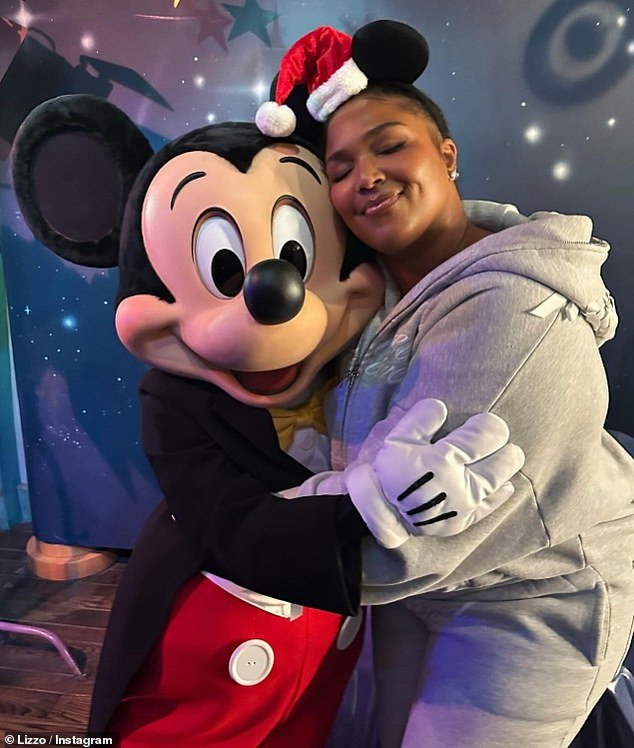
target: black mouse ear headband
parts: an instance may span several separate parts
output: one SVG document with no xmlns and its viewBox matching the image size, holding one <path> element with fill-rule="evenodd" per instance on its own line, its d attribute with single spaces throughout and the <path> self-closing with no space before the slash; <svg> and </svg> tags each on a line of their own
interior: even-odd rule
<svg viewBox="0 0 634 748">
<path fill-rule="evenodd" d="M 331 27 L 321 26 L 302 37 L 289 49 L 282 59 L 278 73 L 272 87 L 272 100 L 260 105 L 254 121 L 263 134 L 273 137 L 286 137 L 303 128 L 301 122 L 306 120 L 306 112 L 317 122 L 322 123 L 345 101 L 364 90 L 370 81 L 379 80 L 412 84 L 426 68 L 429 57 L 428 45 L 424 37 L 410 26 L 396 21 L 380 20 L 365 25 L 351 37 Z"/>
</svg>

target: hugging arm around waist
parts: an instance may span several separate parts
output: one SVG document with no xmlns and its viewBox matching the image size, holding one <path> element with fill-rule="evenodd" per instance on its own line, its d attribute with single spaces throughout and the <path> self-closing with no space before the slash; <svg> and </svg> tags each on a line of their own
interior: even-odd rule
<svg viewBox="0 0 634 748">
<path fill-rule="evenodd" d="M 352 615 L 358 610 L 360 590 L 360 542 L 366 529 L 346 495 L 314 496 L 291 502 L 274 493 L 304 480 L 310 473 L 280 449 L 268 412 L 242 405 L 214 386 L 152 370 L 145 375 L 141 384 L 143 446 L 179 530 L 188 540 L 202 568 L 258 592 L 300 604 Z"/>
</svg>

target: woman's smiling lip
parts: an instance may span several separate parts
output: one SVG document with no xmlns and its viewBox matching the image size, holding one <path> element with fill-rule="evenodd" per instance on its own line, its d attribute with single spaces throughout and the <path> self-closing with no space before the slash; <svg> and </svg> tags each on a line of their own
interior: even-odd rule
<svg viewBox="0 0 634 748">
<path fill-rule="evenodd" d="M 378 215 L 389 210 L 399 199 L 402 193 L 399 191 L 397 192 L 391 192 L 387 194 L 382 194 L 368 201 L 364 206 L 362 210 L 362 214 L 368 216 Z"/>
</svg>

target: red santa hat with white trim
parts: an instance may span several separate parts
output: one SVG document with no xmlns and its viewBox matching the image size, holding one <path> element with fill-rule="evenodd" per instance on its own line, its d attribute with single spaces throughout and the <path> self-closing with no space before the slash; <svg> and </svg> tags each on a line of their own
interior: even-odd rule
<svg viewBox="0 0 634 748">
<path fill-rule="evenodd" d="M 283 57 L 272 90 L 272 100 L 261 105 L 256 113 L 255 122 L 260 131 L 271 137 L 287 137 L 296 130 L 297 117 L 302 117 L 304 113 L 297 111 L 298 96 L 294 95 L 298 88 L 303 88 L 307 95 L 305 106 L 313 120 L 323 123 L 343 103 L 366 88 L 371 80 L 413 83 L 426 68 L 429 57 L 428 45 L 424 37 L 412 27 L 396 21 L 378 20 L 363 26 L 352 37 L 329 26 L 318 27 L 295 42 Z"/>
</svg>

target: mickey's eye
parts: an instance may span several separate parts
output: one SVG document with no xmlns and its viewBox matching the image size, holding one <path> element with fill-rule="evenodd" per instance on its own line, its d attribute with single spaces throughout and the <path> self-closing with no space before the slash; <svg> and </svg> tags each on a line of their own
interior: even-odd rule
<svg viewBox="0 0 634 748">
<path fill-rule="evenodd" d="M 295 266 L 304 280 L 310 275 L 314 260 L 314 241 L 312 228 L 300 204 L 295 201 L 287 202 L 291 198 L 284 198 L 277 206 L 274 211 L 272 224 L 273 246 L 275 257 L 288 262 Z"/>
<path fill-rule="evenodd" d="M 194 238 L 194 258 L 199 275 L 205 286 L 211 293 L 220 298 L 229 298 L 237 296 L 241 291 L 245 275 L 245 257 L 241 237 L 234 223 L 222 215 L 210 215 L 203 219 L 197 227 Z"/>
</svg>

